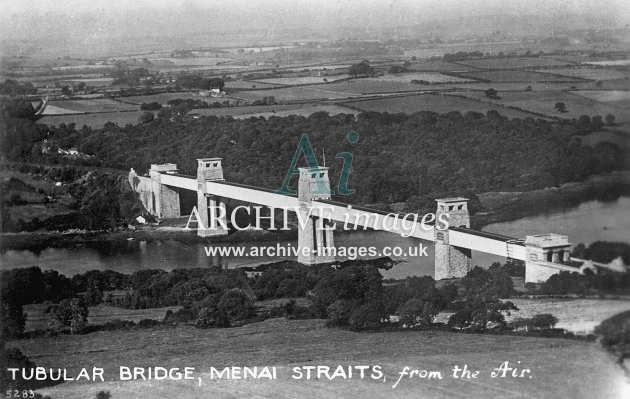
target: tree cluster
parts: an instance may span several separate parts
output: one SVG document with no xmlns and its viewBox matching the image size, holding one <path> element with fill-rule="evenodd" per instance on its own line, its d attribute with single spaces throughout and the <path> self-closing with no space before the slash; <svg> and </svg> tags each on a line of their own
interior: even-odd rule
<svg viewBox="0 0 630 399">
<path fill-rule="evenodd" d="M 224 79 L 218 78 L 205 78 L 199 75 L 191 74 L 182 74 L 177 77 L 177 84 L 182 87 L 192 89 L 200 89 L 205 90 L 214 89 L 218 89 L 222 90 L 225 85 Z"/>
<path fill-rule="evenodd" d="M 591 175 L 630 167 L 628 150 L 609 143 L 601 143 L 593 147 L 582 145 L 574 136 L 581 133 L 575 123 L 568 121 L 559 124 L 530 118 L 509 120 L 495 113 L 441 114 L 422 112 L 410 115 L 369 112 L 359 114 L 356 119 L 351 114 L 330 116 L 324 113 L 303 117 L 233 119 L 229 117 L 209 117 L 172 123 L 160 114 L 158 120 L 146 125 L 119 127 L 110 124 L 100 131 L 87 132 L 87 136 L 75 133 L 58 134 L 56 130 L 53 136 L 79 147 L 81 152 L 92 154 L 105 166 L 128 170 L 132 167 L 139 171 L 157 162 L 176 162 L 184 173 L 195 174 L 196 158 L 215 156 L 223 158 L 226 176 L 230 181 L 273 189 L 280 188 L 302 133 L 306 133 L 317 154 L 335 154 L 346 150 L 353 154 L 353 167 L 348 186 L 357 190 L 352 196 L 336 198 L 362 204 L 406 202 L 410 210 L 419 211 L 433 207 L 433 199 L 445 195 L 472 195 L 476 192 L 539 189 L 573 181 L 580 181 Z M 330 162 L 329 166 L 333 189 L 341 170 L 341 162 Z M 349 131 L 357 131 L 361 139 L 355 144 L 350 144 L 345 137 Z M 34 142 L 29 142 L 24 149 L 13 150 L 11 145 L 3 151 L 29 152 Z M 178 145 L 173 145 L 163 137 L 177 138 Z"/>
</svg>

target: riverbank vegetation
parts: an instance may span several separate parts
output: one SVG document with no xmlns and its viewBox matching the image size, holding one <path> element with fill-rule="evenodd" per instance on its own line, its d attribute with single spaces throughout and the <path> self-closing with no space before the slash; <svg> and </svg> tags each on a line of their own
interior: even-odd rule
<svg viewBox="0 0 630 399">
<path fill-rule="evenodd" d="M 504 317 L 517 308 L 508 300 L 516 295 L 592 295 L 630 295 L 630 274 L 601 270 L 597 273 L 561 273 L 540 284 L 526 284 L 526 292 L 516 292 L 513 279 L 524 276 L 523 262 L 512 261 L 502 264 L 496 263 L 487 268 L 475 267 L 462 279 L 436 283 L 431 277 L 410 277 L 403 280 L 384 280 L 380 271 L 392 268 L 395 262 L 387 258 L 373 260 L 346 261 L 307 267 L 294 261 L 283 261 L 252 268 L 229 269 L 211 268 L 178 269 L 168 272 L 161 270 L 143 270 L 130 274 L 93 270 L 70 278 L 51 270 L 43 271 L 36 267 L 3 271 L 0 276 L 2 281 L 3 331 L 6 336 L 21 336 L 24 332 L 24 304 L 48 303 L 51 320 L 62 322 L 53 329 L 58 332 L 73 326 L 67 308 L 80 309 L 84 306 L 104 305 L 129 309 L 148 309 L 171 307 L 161 321 L 166 324 L 186 323 L 205 328 L 234 326 L 270 317 L 307 318 L 325 318 L 330 326 L 355 330 L 408 327 L 419 328 L 434 327 L 434 317 L 443 310 L 452 314 L 445 328 L 481 332 L 489 329 L 512 330 Z M 620 251 L 619 243 L 597 243 L 583 250 L 606 258 Z M 275 305 L 262 307 L 256 304 L 278 300 Z M 81 303 L 67 302 L 80 297 Z"/>
</svg>

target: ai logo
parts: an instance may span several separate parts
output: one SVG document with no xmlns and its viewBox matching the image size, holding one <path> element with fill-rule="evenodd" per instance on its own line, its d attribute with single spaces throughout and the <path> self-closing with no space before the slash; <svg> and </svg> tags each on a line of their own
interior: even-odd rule
<svg viewBox="0 0 630 399">
<path fill-rule="evenodd" d="M 301 138 L 282 186 L 280 189 L 274 192 L 278 194 L 289 195 L 297 195 L 296 191 L 289 188 L 292 175 L 299 175 L 299 171 L 297 165 L 301 154 L 303 153 L 309 168 L 319 168 L 319 166 L 314 151 L 306 134 L 302 134 Z M 353 157 L 351 153 L 347 152 L 338 153 L 335 158 L 340 158 L 343 162 L 340 176 L 337 188 L 337 193 L 341 195 L 350 195 L 354 193 L 355 189 L 349 189 L 347 185 L 352 164 Z M 347 134 L 347 141 L 353 144 L 358 142 L 359 136 L 357 132 L 352 131 Z M 318 187 L 319 192 L 314 194 L 334 194 L 334 191 L 328 190 L 322 180 Z"/>
</svg>

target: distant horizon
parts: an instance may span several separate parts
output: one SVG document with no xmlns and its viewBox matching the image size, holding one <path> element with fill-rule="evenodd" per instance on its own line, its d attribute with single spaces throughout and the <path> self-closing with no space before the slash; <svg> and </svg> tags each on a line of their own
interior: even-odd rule
<svg viewBox="0 0 630 399">
<path fill-rule="evenodd" d="M 307 40 L 325 40 L 417 36 L 422 33 L 451 37 L 474 35 L 486 35 L 495 29 L 516 36 L 542 34 L 550 30 L 608 29 L 626 27 L 630 22 L 630 6 L 624 1 L 601 2 L 590 0 L 572 0 L 568 2 L 535 0 L 506 3 L 498 0 L 488 0 L 483 2 L 446 0 L 441 2 L 430 0 L 416 2 L 408 0 L 383 1 L 304 1 L 272 0 L 267 2 L 243 1 L 238 2 L 189 0 L 178 2 L 160 0 L 150 1 L 110 1 L 98 0 L 88 3 L 70 0 L 58 2 L 46 0 L 24 4 L 0 3 L 0 40 L 6 46 L 30 42 L 50 46 L 57 44 L 62 48 L 67 45 L 92 46 L 91 53 L 98 52 L 100 46 L 105 53 L 110 53 L 117 42 L 129 40 L 184 39 L 189 47 L 218 47 L 217 42 L 225 47 L 251 45 L 276 44 Z M 496 26 L 491 22 L 474 25 L 480 19 L 495 20 Z M 164 43 L 167 48 L 176 44 Z"/>
</svg>

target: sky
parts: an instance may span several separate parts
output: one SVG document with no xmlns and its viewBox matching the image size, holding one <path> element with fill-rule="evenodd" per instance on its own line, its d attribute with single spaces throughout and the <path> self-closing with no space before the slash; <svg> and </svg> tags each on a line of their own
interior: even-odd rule
<svg viewBox="0 0 630 399">
<path fill-rule="evenodd" d="M 455 19 L 484 15 L 532 15 L 559 16 L 570 14 L 580 14 L 611 19 L 619 26 L 630 23 L 630 0 L 379 0 L 140 0 L 30 0 L 24 1 L 0 0 L 0 38 L 6 41 L 27 39 L 70 40 L 90 40 L 100 37 L 136 37 L 182 35 L 212 31 L 232 32 L 238 34 L 253 30 L 323 31 L 348 28 L 368 30 L 385 27 L 407 26 L 435 20 Z M 601 27 L 611 27 L 606 21 Z"/>
<path fill-rule="evenodd" d="M 343 14 L 351 14 L 363 9 L 402 15 L 410 13 L 415 16 L 424 16 L 431 18 L 453 15 L 521 14 L 575 13 L 583 12 L 590 13 L 600 13 L 609 10 L 628 13 L 630 6 L 626 0 L 516 0 L 512 1 L 498 0 L 180 0 L 43 0 L 23 1 L 0 0 L 0 12 L 5 15 L 43 14 L 58 13 L 69 15 L 78 15 L 84 13 L 96 14 L 115 10 L 122 12 L 160 10 L 223 10 L 234 8 L 241 10 L 249 9 L 262 14 L 282 14 L 291 8 L 295 12 L 299 10 L 315 13 L 319 10 L 325 10 Z"/>
</svg>

